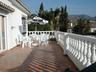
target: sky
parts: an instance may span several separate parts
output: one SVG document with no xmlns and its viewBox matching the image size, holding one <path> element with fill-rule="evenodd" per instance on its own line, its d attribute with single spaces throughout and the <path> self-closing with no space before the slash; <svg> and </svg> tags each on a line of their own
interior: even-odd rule
<svg viewBox="0 0 96 72">
<path fill-rule="evenodd" d="M 58 7 L 59 9 L 62 5 L 63 6 L 67 5 L 67 10 L 69 15 L 78 15 L 83 14 L 88 15 L 93 17 L 96 16 L 96 0 L 22 0 L 22 2 L 33 12 L 31 13 L 36 13 L 34 14 L 38 13 L 41 2 L 43 2 L 44 8 L 46 10 L 50 10 L 50 8 L 56 9 Z"/>
</svg>

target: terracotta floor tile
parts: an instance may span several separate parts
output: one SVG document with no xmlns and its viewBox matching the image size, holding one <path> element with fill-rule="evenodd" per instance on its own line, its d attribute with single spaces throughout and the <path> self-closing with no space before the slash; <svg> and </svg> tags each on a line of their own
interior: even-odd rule
<svg viewBox="0 0 96 72">
<path fill-rule="evenodd" d="M 2 53 L 0 57 L 0 72 L 65 72 L 63 71 L 67 68 L 69 68 L 75 72 L 77 72 L 78 71 L 76 67 L 69 58 L 68 56 L 64 56 L 62 48 L 55 42 L 48 42 L 50 43 L 46 46 L 47 45 L 40 45 L 36 47 L 28 48 L 29 47 L 21 48 L 21 46 L 17 46 L 17 47 L 11 50 L 4 53 L 4 54 Z"/>
</svg>

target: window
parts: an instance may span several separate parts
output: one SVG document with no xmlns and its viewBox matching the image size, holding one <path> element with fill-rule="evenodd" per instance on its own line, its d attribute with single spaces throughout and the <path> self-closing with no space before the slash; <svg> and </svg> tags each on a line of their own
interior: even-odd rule
<svg viewBox="0 0 96 72">
<path fill-rule="evenodd" d="M 26 27 L 26 18 L 22 17 L 22 23 L 23 27 L 22 25 L 22 31 L 23 33 L 26 32 L 27 28 Z"/>
</svg>

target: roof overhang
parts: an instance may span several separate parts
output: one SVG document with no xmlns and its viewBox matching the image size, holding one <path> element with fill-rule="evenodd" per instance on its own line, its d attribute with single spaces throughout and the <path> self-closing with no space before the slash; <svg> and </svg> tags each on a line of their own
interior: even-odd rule
<svg viewBox="0 0 96 72">
<path fill-rule="evenodd" d="M 10 12 L 14 12 L 16 10 L 11 7 L 0 1 L 0 8 L 6 11 Z"/>
<path fill-rule="evenodd" d="M 23 3 L 21 0 L 10 0 L 13 5 L 14 5 L 22 11 L 28 15 L 31 15 L 32 13 Z"/>
</svg>

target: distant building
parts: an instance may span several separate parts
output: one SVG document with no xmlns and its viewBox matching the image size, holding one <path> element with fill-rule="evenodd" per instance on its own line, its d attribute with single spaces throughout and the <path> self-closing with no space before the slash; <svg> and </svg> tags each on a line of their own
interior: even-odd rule
<svg viewBox="0 0 96 72">
<path fill-rule="evenodd" d="M 91 30 L 91 32 L 96 32 L 96 21 L 90 21 L 91 25 L 90 24 Z"/>
<path fill-rule="evenodd" d="M 77 21 L 72 21 L 72 19 L 69 23 L 68 32 L 72 32 L 72 28 L 77 25 Z M 90 20 L 90 24 L 91 32 L 96 32 L 96 21 L 94 21 Z"/>
<path fill-rule="evenodd" d="M 67 32 L 72 33 L 73 23 L 71 22 L 68 23 L 68 28 Z"/>
<path fill-rule="evenodd" d="M 28 31 L 27 22 L 26 23 L 28 15 L 32 14 L 31 13 L 24 5 L 20 0 L 0 0 L 0 52 L 2 52 L 6 50 L 9 50 L 17 45 L 18 43 L 19 38 L 21 37 L 23 32 L 27 33 L 26 32 Z"/>
</svg>

